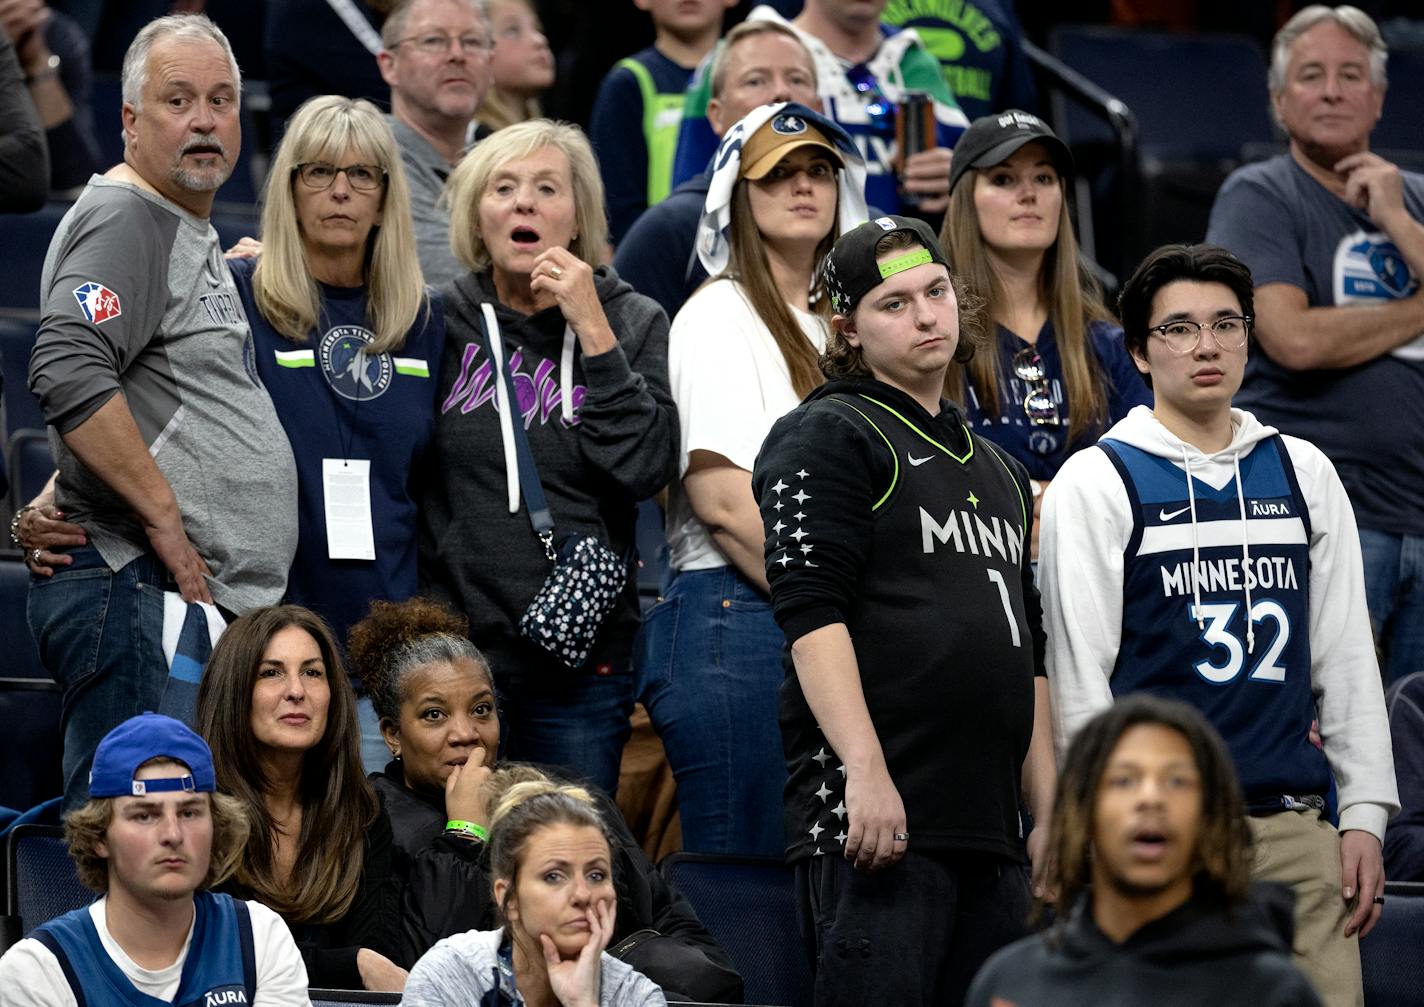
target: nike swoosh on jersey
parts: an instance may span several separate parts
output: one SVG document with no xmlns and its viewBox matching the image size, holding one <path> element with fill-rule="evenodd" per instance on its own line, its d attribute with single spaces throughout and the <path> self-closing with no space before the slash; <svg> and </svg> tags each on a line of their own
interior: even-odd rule
<svg viewBox="0 0 1424 1007">
<path fill-rule="evenodd" d="M 928 456 L 921 458 L 917 458 L 907 452 L 907 459 L 911 466 L 917 467 L 933 459 L 933 456 Z"/>
<path fill-rule="evenodd" d="M 1165 509 L 1159 510 L 1159 519 L 1163 521 L 1169 521 L 1188 511 L 1190 506 L 1169 512 Z"/>
</svg>

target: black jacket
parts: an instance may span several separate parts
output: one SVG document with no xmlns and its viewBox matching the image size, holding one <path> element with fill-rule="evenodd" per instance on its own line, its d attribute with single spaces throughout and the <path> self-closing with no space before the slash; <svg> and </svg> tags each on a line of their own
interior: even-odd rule
<svg viewBox="0 0 1424 1007">
<path fill-rule="evenodd" d="M 1118 945 L 1095 925 L 1087 899 L 1064 926 L 1018 941 L 994 955 L 977 975 L 964 1007 L 986 1007 L 1009 1002 L 1018 1007 L 1203 1007 L 1319 1007 L 1320 999 L 1291 961 L 1291 895 L 1283 885 L 1257 884 L 1249 901 L 1228 911 L 1200 891 L 1180 907 L 1142 927 Z"/>
<path fill-rule="evenodd" d="M 442 795 L 424 794 L 405 787 L 401 762 L 391 761 L 384 772 L 372 774 L 371 780 L 387 808 L 394 832 L 393 871 L 406 885 L 402 915 L 404 963 L 408 967 L 441 938 L 471 930 L 490 930 L 498 928 L 486 845 L 443 834 L 446 817 Z M 699 921 L 689 903 L 663 879 L 640 849 L 614 802 L 593 784 L 577 781 L 593 794 L 613 840 L 612 869 L 617 898 L 616 930 L 606 950 L 660 984 L 666 993 L 704 1002 L 741 1003 L 743 983 L 723 951 Z M 555 772 L 540 766 L 547 775 L 560 780 Z"/>
</svg>

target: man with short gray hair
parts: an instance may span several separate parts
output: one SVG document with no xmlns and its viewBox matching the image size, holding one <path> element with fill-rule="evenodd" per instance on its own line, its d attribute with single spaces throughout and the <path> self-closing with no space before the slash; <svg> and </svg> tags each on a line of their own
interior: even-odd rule
<svg viewBox="0 0 1424 1007">
<path fill-rule="evenodd" d="M 493 40 L 484 0 L 401 0 L 382 25 L 382 49 L 377 58 L 382 75 L 391 88 L 391 114 L 387 116 L 401 153 L 409 184 L 418 255 L 427 282 L 437 285 L 451 281 L 467 271 L 454 257 L 449 244 L 449 210 L 438 203 L 448 176 L 470 145 L 475 114 L 491 82 L 490 56 Z"/>
<path fill-rule="evenodd" d="M 1232 250 L 1253 273 L 1257 311 L 1255 333 L 1263 352 L 1252 354 L 1236 405 L 1252 410 L 1262 421 L 1319 445 L 1334 464 L 1349 494 L 1359 527 L 1368 605 L 1387 683 L 1424 667 L 1424 552 L 1424 354 L 1424 176 L 1402 170 L 1370 150 L 1370 134 L 1380 117 L 1385 95 L 1387 49 L 1374 22 L 1358 7 L 1315 5 L 1298 12 L 1275 36 L 1269 82 L 1274 114 L 1290 141 L 1288 154 L 1239 169 L 1224 183 L 1213 208 L 1207 240 Z"/>
<path fill-rule="evenodd" d="M 83 545 L 64 552 L 33 548 L 26 556 L 33 570 L 52 575 L 33 578 L 27 612 L 43 663 L 65 688 L 63 760 L 68 808 L 84 803 L 91 754 L 106 731 L 130 715 L 159 707 L 169 672 L 164 653 L 165 591 L 231 614 L 281 600 L 296 544 L 296 471 L 288 441 L 255 370 L 251 334 L 209 216 L 216 191 L 230 174 L 240 148 L 238 68 L 222 31 L 202 15 L 176 15 L 151 21 L 134 39 L 123 64 L 124 161 L 89 184 L 61 222 L 50 245 L 41 282 L 42 318 L 28 380 L 45 414 L 58 469 L 54 503 L 83 532 Z"/>
</svg>

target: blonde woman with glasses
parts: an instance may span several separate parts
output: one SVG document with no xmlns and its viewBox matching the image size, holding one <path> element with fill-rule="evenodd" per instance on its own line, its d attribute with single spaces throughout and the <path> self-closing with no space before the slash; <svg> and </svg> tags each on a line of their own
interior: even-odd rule
<svg viewBox="0 0 1424 1007">
<path fill-rule="evenodd" d="M 950 204 L 940 238 L 950 262 L 987 301 L 997 352 L 978 353 L 968 365 L 950 365 L 946 393 L 961 403 L 974 430 L 1003 447 L 1026 467 L 1033 482 L 1036 516 L 1045 487 L 1071 453 L 1092 444 L 1103 431 L 1137 404 L 1150 404 L 1150 395 L 1122 346 L 1120 330 L 1103 304 L 1100 287 L 1081 261 L 1065 199 L 1065 180 L 1073 166 L 1067 146 L 1035 115 L 1011 110 L 976 120 L 957 142 L 950 180 Z M 1037 558 L 1039 522 L 1035 520 L 1032 552 Z"/>
<path fill-rule="evenodd" d="M 439 301 L 426 290 L 415 250 L 407 183 L 389 126 L 372 103 L 323 95 L 306 102 L 292 118 L 274 159 L 265 194 L 260 257 L 229 260 L 253 334 L 248 360 L 271 395 L 298 464 L 300 537 L 286 592 L 288 600 L 321 614 L 341 640 L 374 599 L 400 601 L 416 593 L 416 510 L 412 488 L 434 433 L 434 400 L 445 327 Z M 376 755 L 373 768 L 384 764 L 384 750 L 372 715 L 367 733 Z"/>
</svg>

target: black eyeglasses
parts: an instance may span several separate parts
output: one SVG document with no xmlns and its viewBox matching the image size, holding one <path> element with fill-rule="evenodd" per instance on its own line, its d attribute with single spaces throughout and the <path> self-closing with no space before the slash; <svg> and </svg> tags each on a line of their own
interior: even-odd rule
<svg viewBox="0 0 1424 1007">
<path fill-rule="evenodd" d="M 338 175 L 344 173 L 350 186 L 354 189 L 364 191 L 371 191 L 385 186 L 387 179 L 387 171 L 378 165 L 356 164 L 341 167 L 325 162 L 309 162 L 297 165 L 294 169 L 304 184 L 313 189 L 324 190 L 331 186 Z"/>
<path fill-rule="evenodd" d="M 1034 346 L 1027 346 L 1015 354 L 1012 361 L 1015 375 L 1027 383 L 1029 388 L 1022 405 L 1026 417 L 1034 426 L 1058 426 L 1061 421 L 1058 406 L 1053 396 L 1044 362 Z"/>
<path fill-rule="evenodd" d="M 1174 320 L 1157 326 L 1149 327 L 1148 331 L 1158 335 L 1172 352 L 1179 355 L 1184 355 L 1195 351 L 1200 342 L 1202 332 L 1209 327 L 1218 346 L 1227 350 L 1239 350 L 1245 346 L 1252 321 L 1251 316 L 1224 316 L 1208 323 L 1200 323 L 1187 319 Z"/>
</svg>

